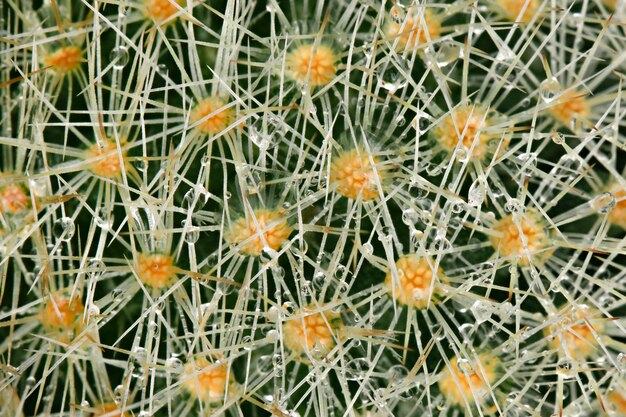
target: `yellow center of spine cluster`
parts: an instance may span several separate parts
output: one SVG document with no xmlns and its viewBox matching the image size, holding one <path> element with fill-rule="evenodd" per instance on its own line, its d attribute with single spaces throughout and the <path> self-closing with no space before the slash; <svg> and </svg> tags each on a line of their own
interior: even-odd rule
<svg viewBox="0 0 626 417">
<path fill-rule="evenodd" d="M 478 106 L 467 105 L 451 110 L 450 114 L 444 117 L 433 130 L 433 135 L 444 150 L 450 153 L 454 150 L 459 142 L 469 151 L 471 148 L 471 157 L 478 160 L 482 160 L 487 154 L 487 144 L 490 139 L 495 139 L 493 135 L 485 131 L 490 127 L 491 121 L 485 110 Z"/>
<path fill-rule="evenodd" d="M 434 282 L 433 279 L 433 272 L 434 262 L 427 258 L 412 254 L 402 256 L 397 260 L 395 265 L 398 273 L 399 283 L 393 279 L 391 269 L 388 271 L 384 282 L 387 289 L 388 294 L 396 299 L 400 303 L 407 306 L 412 306 L 416 308 L 424 308 L 428 305 L 433 287 L 436 286 L 437 280 L 445 279 L 442 269 L 438 268 Z"/>
<path fill-rule="evenodd" d="M 316 349 L 322 354 L 326 354 L 332 350 L 336 344 L 337 332 L 343 327 L 343 323 L 339 314 L 331 311 L 320 311 L 314 306 L 310 306 L 297 310 L 289 320 L 284 323 L 283 327 L 284 343 L 286 348 L 293 352 L 301 355 L 312 352 Z"/>
<path fill-rule="evenodd" d="M 13 183 L 0 187 L 0 213 L 17 214 L 31 207 L 31 199 L 26 188 L 22 185 Z"/>
<path fill-rule="evenodd" d="M 71 299 L 67 296 L 57 295 L 47 302 L 39 312 L 39 318 L 42 325 L 47 332 L 52 333 L 52 337 L 62 342 L 67 343 L 74 333 L 81 328 L 84 306 L 80 298 L 76 297 Z"/>
<path fill-rule="evenodd" d="M 574 127 L 573 125 L 589 118 L 590 112 L 590 107 L 584 94 L 578 91 L 571 90 L 562 94 L 554 100 L 554 102 L 548 110 L 551 115 L 565 126 Z"/>
<path fill-rule="evenodd" d="M 298 47 L 287 55 L 286 62 L 291 77 L 300 84 L 304 84 L 308 81 L 309 87 L 318 87 L 329 83 L 335 77 L 337 70 L 335 64 L 337 57 L 331 48 L 325 45 L 306 44 Z"/>
<path fill-rule="evenodd" d="M 96 175 L 107 178 L 113 178 L 121 174 L 122 166 L 120 162 L 120 156 L 115 142 L 110 140 L 106 140 L 103 146 L 96 144 L 90 147 L 85 153 L 85 159 L 90 160 L 90 170 Z M 122 151 L 121 154 L 122 160 L 125 164 L 126 151 Z"/>
<path fill-rule="evenodd" d="M 69 46 L 65 47 L 61 47 L 51 54 L 47 55 L 43 58 L 44 65 L 49 66 L 56 71 L 60 73 L 66 73 L 77 69 L 82 61 L 82 51 L 77 46 Z"/>
<path fill-rule="evenodd" d="M 57 296 L 47 302 L 41 312 L 41 322 L 44 327 L 49 330 L 59 330 L 69 328 L 75 325 L 76 321 L 81 317 L 84 307 L 82 302 L 79 298 L 75 297 L 71 300 L 64 296 Z"/>
<path fill-rule="evenodd" d="M 519 257 L 519 264 L 525 266 L 529 264 L 529 254 L 534 262 L 541 264 L 551 255 L 552 251 L 548 249 L 550 242 L 550 234 L 541 221 L 538 213 L 529 210 L 519 219 L 519 223 L 516 223 L 514 216 L 510 215 L 502 218 L 491 227 L 496 234 L 490 236 L 490 240 L 493 248 L 499 251 L 501 257 Z"/>
<path fill-rule="evenodd" d="M 176 276 L 176 269 L 173 258 L 171 256 L 163 254 L 139 254 L 135 263 L 135 270 L 139 278 L 143 284 L 153 288 L 162 288 L 170 285 Z"/>
<path fill-rule="evenodd" d="M 540 4 L 535 0 L 496 0 L 502 11 L 509 20 L 522 22 L 527 24 L 532 20 L 538 9 Z M 523 14 L 520 16 L 521 11 L 524 10 Z"/>
<path fill-rule="evenodd" d="M 227 364 L 218 362 L 212 363 L 205 359 L 197 359 L 194 364 L 190 363 L 185 366 L 185 370 L 181 384 L 184 390 L 193 396 L 207 403 L 217 403 L 223 400 L 227 391 L 234 380 L 232 373 L 230 375 Z"/>
<path fill-rule="evenodd" d="M 276 210 L 269 210 L 261 209 L 253 211 L 248 217 L 242 217 L 235 221 L 226 236 L 226 240 L 231 243 L 241 244 L 240 250 L 246 254 L 252 256 L 260 256 L 264 247 L 268 247 L 273 250 L 279 250 L 293 230 L 280 212 Z"/>
<path fill-rule="evenodd" d="M 479 363 L 472 364 L 469 360 L 463 360 L 459 361 L 457 357 L 450 358 L 450 366 L 442 374 L 438 382 L 439 388 L 444 398 L 451 403 L 457 405 L 461 405 L 465 404 L 465 399 L 470 404 L 482 402 L 484 398 L 490 391 L 490 385 L 496 380 L 496 360 L 489 358 L 486 354 L 479 356 Z"/>
<path fill-rule="evenodd" d="M 626 397 L 624 389 L 614 389 L 606 395 L 606 399 L 605 412 L 608 408 L 608 414 L 612 417 L 626 417 Z"/>
<path fill-rule="evenodd" d="M 332 160 L 330 171 L 330 180 L 331 184 L 336 184 L 336 191 L 346 197 L 355 200 L 360 196 L 364 200 L 372 200 L 378 198 L 379 194 L 376 177 L 377 172 L 381 183 L 385 176 L 384 170 L 376 170 L 375 165 L 379 164 L 378 158 L 372 156 L 370 161 L 370 156 L 362 149 L 352 149 L 341 153 Z"/>
<path fill-rule="evenodd" d="M 147 16 L 157 22 L 161 22 L 165 21 L 169 19 L 179 11 L 175 4 L 181 5 L 183 3 L 179 0 L 145 0 L 143 1 L 145 9 L 144 10 Z"/>
<path fill-rule="evenodd" d="M 227 103 L 223 99 L 216 97 L 210 97 L 200 101 L 191 111 L 190 123 L 194 125 L 196 130 L 203 134 L 215 135 L 225 130 L 234 120 L 234 113 L 232 108 L 224 109 Z"/>
<path fill-rule="evenodd" d="M 400 51 L 407 49 L 416 49 L 421 45 L 423 45 L 438 38 L 441 32 L 441 23 L 437 17 L 429 10 L 425 10 L 421 16 L 417 8 L 409 10 L 403 22 L 391 22 L 387 24 L 385 31 L 388 41 L 393 44 L 397 40 L 396 49 Z M 397 19 L 398 16 L 392 16 Z"/>
<path fill-rule="evenodd" d="M 597 343 L 594 332 L 599 335 L 603 330 L 603 323 L 593 317 L 598 316 L 593 309 L 586 308 L 580 308 L 563 316 L 559 322 L 550 326 L 544 330 L 544 334 L 551 339 L 552 348 L 565 352 L 568 356 L 578 360 L 582 360 L 593 355 L 597 348 Z"/>
</svg>

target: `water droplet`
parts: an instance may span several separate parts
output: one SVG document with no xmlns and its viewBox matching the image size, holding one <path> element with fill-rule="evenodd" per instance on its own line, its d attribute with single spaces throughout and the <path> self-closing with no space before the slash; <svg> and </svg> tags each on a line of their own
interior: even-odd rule
<svg viewBox="0 0 626 417">
<path fill-rule="evenodd" d="M 416 211 L 415 209 L 410 208 L 408 209 L 403 210 L 402 215 L 402 220 L 404 224 L 409 225 L 407 226 L 413 225 L 419 221 L 419 215 Z"/>
<path fill-rule="evenodd" d="M 234 291 L 235 287 L 232 283 L 232 280 L 229 280 L 225 281 L 221 281 L 217 283 L 216 289 L 219 290 L 221 294 L 226 295 L 230 294 Z M 256 295 L 256 291 L 252 291 L 252 298 L 254 299 Z"/>
<path fill-rule="evenodd" d="M 621 371 L 626 371 L 626 354 L 622 352 L 618 354 L 616 360 L 617 360 L 617 364 L 620 368 Z"/>
<path fill-rule="evenodd" d="M 436 60 L 439 66 L 439 67 L 443 68 L 453 63 L 462 56 L 462 49 L 460 45 L 452 41 L 448 41 L 441 44 L 436 54 Z"/>
<path fill-rule="evenodd" d="M 507 322 L 513 319 L 516 310 L 515 308 L 510 302 L 506 301 L 499 305 L 498 314 L 502 320 L 503 322 Z"/>
<path fill-rule="evenodd" d="M 266 339 L 269 341 L 267 342 L 273 343 L 277 342 L 279 340 L 280 336 L 278 331 L 274 329 L 268 331 L 266 337 Z"/>
<path fill-rule="evenodd" d="M 527 177 L 532 177 L 537 166 L 537 153 L 523 153 L 517 157 L 521 164 L 522 165 L 520 169 L 522 174 Z"/>
<path fill-rule="evenodd" d="M 202 205 L 200 199 L 196 197 L 196 193 L 194 189 L 193 188 L 186 192 L 186 193 L 183 198 L 183 207 L 188 210 L 193 212 L 198 210 L 200 209 Z"/>
<path fill-rule="evenodd" d="M 490 319 L 493 312 L 493 309 L 490 302 L 481 300 L 477 300 L 471 307 L 471 311 L 475 317 L 477 324 L 482 323 Z"/>
<path fill-rule="evenodd" d="M 196 226 L 189 226 L 186 231 L 185 237 L 185 241 L 189 244 L 193 244 L 197 242 L 199 238 L 200 234 L 200 228 Z"/>
<path fill-rule="evenodd" d="M 253 338 L 251 336 L 247 335 L 242 338 L 242 341 L 243 349 L 247 351 L 251 351 L 252 349 Z"/>
<path fill-rule="evenodd" d="M 465 202 L 463 200 L 457 199 L 459 200 L 454 201 L 451 208 L 452 212 L 457 214 L 462 212 L 464 210 L 465 206 Z"/>
<path fill-rule="evenodd" d="M 463 336 L 463 340 L 469 343 L 471 335 L 474 329 L 474 325 L 470 323 L 465 323 L 459 327 L 459 333 Z"/>
<path fill-rule="evenodd" d="M 572 360 L 568 359 L 563 359 L 557 363 L 556 370 L 557 374 L 561 376 L 565 379 L 573 378 L 574 374 L 574 365 Z"/>
<path fill-rule="evenodd" d="M 415 128 L 418 132 L 422 133 L 422 134 L 426 132 L 430 125 L 431 116 L 424 112 L 418 111 L 416 115 L 411 124 L 413 128 Z"/>
<path fill-rule="evenodd" d="M 94 220 L 96 225 L 102 229 L 106 231 L 111 230 L 113 227 L 113 218 L 109 218 L 105 219 L 99 216 L 95 216 Z"/>
<path fill-rule="evenodd" d="M 69 217 L 62 217 L 55 222 L 53 228 L 53 233 L 55 237 L 63 241 L 70 241 L 74 234 L 75 228 L 73 220 Z"/>
<path fill-rule="evenodd" d="M 356 358 L 351 360 L 347 363 L 344 371 L 346 380 L 358 381 L 364 377 L 367 371 L 370 367 L 369 362 L 364 358 Z"/>
<path fill-rule="evenodd" d="M 113 62 L 113 67 L 115 70 L 119 70 L 123 69 L 126 64 L 128 63 L 129 59 L 128 47 L 122 45 L 115 48 L 111 50 L 109 57 L 110 61 Z"/>
<path fill-rule="evenodd" d="M 319 271 L 314 274 L 314 275 L 312 280 L 314 285 L 318 290 L 322 290 L 326 282 L 326 275 L 323 271 Z"/>
<path fill-rule="evenodd" d="M 559 160 L 558 164 L 554 169 L 554 175 L 558 178 L 564 180 L 567 178 L 574 177 L 578 174 L 582 164 L 580 160 L 576 156 L 570 155 L 563 155 Z"/>
<path fill-rule="evenodd" d="M 135 363 L 142 366 L 146 361 L 147 359 L 147 352 L 145 348 L 141 347 L 137 347 L 132 350 L 133 355 L 132 358 Z"/>
<path fill-rule="evenodd" d="M 157 73 L 164 77 L 168 75 L 168 69 L 167 65 L 162 63 L 157 65 Z"/>
<path fill-rule="evenodd" d="M 287 315 L 292 315 L 295 311 L 296 310 L 294 304 L 290 302 L 284 302 L 282 306 L 283 310 L 285 311 Z"/>
<path fill-rule="evenodd" d="M 143 173 L 148 171 L 149 165 L 148 161 L 147 161 L 143 159 L 140 159 L 135 162 L 135 166 L 138 171 Z"/>
<path fill-rule="evenodd" d="M 465 163 L 468 161 L 471 154 L 469 149 L 465 146 L 459 146 L 455 151 L 455 157 L 457 161 L 461 163 Z"/>
<path fill-rule="evenodd" d="M 285 277 L 285 269 L 277 265 L 276 265 L 271 268 L 272 273 L 276 279 L 281 280 Z"/>
<path fill-rule="evenodd" d="M 363 249 L 366 254 L 371 255 L 374 251 L 372 244 L 369 242 L 365 242 L 367 243 L 363 244 Z"/>
<path fill-rule="evenodd" d="M 450 241 L 444 237 L 446 236 L 439 236 L 435 238 L 433 242 L 435 250 L 439 251 L 443 251 L 448 250 L 451 246 Z"/>
<path fill-rule="evenodd" d="M 591 207 L 596 211 L 601 214 L 605 214 L 610 212 L 616 205 L 616 199 L 612 193 L 608 192 L 604 192 L 595 198 L 590 202 Z"/>
<path fill-rule="evenodd" d="M 105 265 L 101 259 L 96 258 L 92 258 L 87 264 L 87 268 L 89 271 L 89 278 L 93 280 L 97 280 L 101 275 L 105 269 Z"/>
<path fill-rule="evenodd" d="M 275 250 L 267 246 L 265 246 L 264 248 L 263 246 L 260 256 L 260 260 L 265 263 L 270 262 L 274 260 L 278 257 L 278 252 Z"/>
<path fill-rule="evenodd" d="M 93 304 L 90 304 L 88 310 L 88 314 L 90 317 L 94 317 L 99 315 L 100 313 L 100 309 L 97 305 Z"/>
<path fill-rule="evenodd" d="M 273 322 L 279 321 L 278 320 L 280 316 L 280 311 L 278 307 L 277 306 L 273 306 L 268 309 L 267 316 L 268 320 L 269 320 Z"/>
<path fill-rule="evenodd" d="M 552 132 L 550 136 L 553 142 L 560 145 L 564 143 L 565 142 L 565 138 L 563 134 L 560 132 L 555 132 L 557 131 L 553 132 Z"/>
<path fill-rule="evenodd" d="M 165 367 L 171 372 L 176 372 L 178 373 L 183 371 L 183 363 L 177 356 L 173 355 L 172 356 L 168 358 L 165 362 Z"/>
<path fill-rule="evenodd" d="M 283 120 L 275 115 L 271 114 L 264 117 L 258 117 L 251 126 L 249 132 L 249 139 L 256 145 L 263 150 L 267 150 L 275 147 L 286 133 L 286 129 Z"/>
<path fill-rule="evenodd" d="M 504 208 L 505 210 L 513 215 L 520 215 L 524 213 L 525 209 L 521 201 L 515 198 L 511 198 L 505 203 Z"/>
<path fill-rule="evenodd" d="M 456 363 L 457 367 L 462 374 L 467 375 L 471 375 L 474 371 L 471 363 L 468 359 L 462 358 L 458 358 Z"/>
<path fill-rule="evenodd" d="M 404 382 L 407 377 L 409 373 L 408 369 L 402 365 L 395 365 L 391 366 L 387 372 L 387 378 L 391 381 L 396 383 L 393 385 L 398 385 Z"/>
<path fill-rule="evenodd" d="M 123 386 L 121 385 L 117 385 L 114 389 L 113 393 L 114 395 L 114 399 L 115 403 L 119 405 L 124 399 L 124 394 L 125 390 Z"/>
<path fill-rule="evenodd" d="M 551 77 L 541 82 L 540 87 L 540 94 L 545 103 L 549 103 L 553 101 L 561 92 L 561 87 L 559 81 L 555 77 Z"/>
<path fill-rule="evenodd" d="M 347 272 L 347 268 L 344 266 L 340 264 L 338 264 L 335 269 L 334 274 L 336 279 L 341 280 L 343 279 Z"/>
<path fill-rule="evenodd" d="M 407 84 L 407 80 L 404 74 L 406 74 L 407 70 L 404 67 L 403 63 L 396 63 L 388 62 L 384 68 L 378 76 L 378 80 L 382 88 L 388 90 L 391 94 L 402 88 Z"/>
<path fill-rule="evenodd" d="M 313 294 L 313 290 L 311 282 L 307 280 L 306 280 L 302 283 L 301 288 L 301 292 L 304 297 L 307 297 Z"/>
<path fill-rule="evenodd" d="M 277 353 L 272 356 L 272 362 L 274 366 L 275 367 L 279 367 L 283 365 L 283 356 L 279 353 Z"/>
<path fill-rule="evenodd" d="M 393 228 L 389 226 L 383 226 L 378 232 L 378 239 L 382 242 L 384 243 L 389 242 L 393 239 L 395 232 Z"/>
<path fill-rule="evenodd" d="M 472 207 L 480 207 L 483 203 L 485 199 L 486 190 L 484 177 L 480 176 L 472 183 L 468 192 L 468 205 Z"/>
<path fill-rule="evenodd" d="M 514 59 L 516 55 L 515 54 L 506 44 L 502 44 L 495 58 L 497 63 L 507 65 Z"/>
</svg>

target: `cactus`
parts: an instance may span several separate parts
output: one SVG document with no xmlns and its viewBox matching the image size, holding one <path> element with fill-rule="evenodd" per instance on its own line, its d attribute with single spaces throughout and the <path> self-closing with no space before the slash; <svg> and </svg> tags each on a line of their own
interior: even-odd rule
<svg viewBox="0 0 626 417">
<path fill-rule="evenodd" d="M 303 417 L 461 416 L 626 416 L 626 132 L 622 86 L 626 72 L 626 3 L 622 0 L 323 1 L 195 0 L 14 0 L 0 3 L 0 372 L 0 417 L 55 416 L 124 417 L 262 416 Z"/>
</svg>

